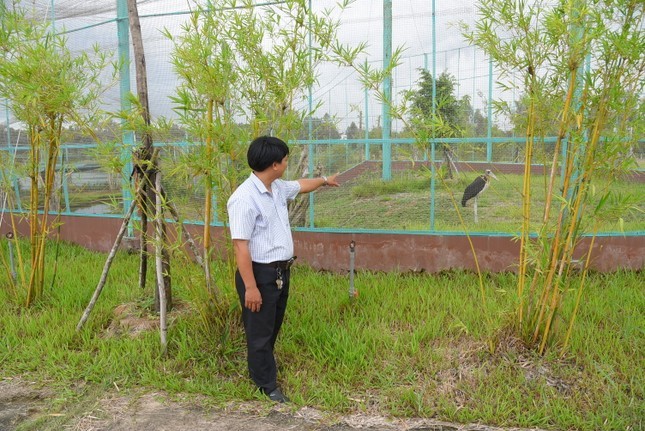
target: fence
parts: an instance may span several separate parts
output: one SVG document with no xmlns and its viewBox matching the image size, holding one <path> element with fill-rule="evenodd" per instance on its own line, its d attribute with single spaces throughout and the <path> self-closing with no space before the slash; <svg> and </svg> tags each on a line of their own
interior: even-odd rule
<svg viewBox="0 0 645 431">
<path fill-rule="evenodd" d="M 285 178 L 295 179 L 296 165 L 300 151 L 313 150 L 314 156 L 310 164 L 316 172 L 327 174 L 338 172 L 342 187 L 321 189 L 306 199 L 307 210 L 291 222 L 295 228 L 331 231 L 450 233 L 468 231 L 475 234 L 514 234 L 520 227 L 521 182 L 524 168 L 522 139 L 498 138 L 488 142 L 482 139 L 446 140 L 421 146 L 412 139 L 392 140 L 392 180 L 382 181 L 383 161 L 378 158 L 383 140 L 298 141 L 291 144 L 291 162 Z M 118 172 L 110 171 L 99 163 L 95 144 L 64 145 L 59 164 L 61 172 L 52 213 L 67 215 L 122 217 L 133 187 L 129 178 Z M 190 223 L 203 224 L 204 188 L 201 177 L 176 170 L 182 159 L 196 144 L 180 142 L 161 144 L 161 167 L 164 172 L 164 186 L 183 219 Z M 29 203 L 30 180 L 21 175 L 21 167 L 27 160 L 28 148 L 19 147 L 0 152 L 4 163 L 5 186 L 2 209 L 20 211 L 27 210 Z M 638 210 L 623 216 L 622 228 L 616 221 L 608 221 L 601 230 L 607 234 L 617 234 L 623 231 L 638 235 L 645 231 L 645 220 L 642 215 L 645 208 L 644 172 L 637 171 L 611 185 L 615 192 L 634 195 Z M 463 188 L 489 168 L 496 176 L 489 187 L 478 199 L 478 223 L 474 218 L 472 201 L 461 207 Z M 220 209 L 213 214 L 212 225 L 221 226 L 225 221 L 225 202 L 231 190 L 219 191 L 215 189 L 212 196 Z M 536 205 L 543 199 L 544 178 L 550 173 L 546 164 L 533 166 Z M 545 162 L 552 157 L 553 139 L 545 141 L 543 148 Z M 249 172 L 248 168 L 240 170 L 237 181 L 241 181 Z M 541 215 L 536 213 L 535 224 L 537 229 Z"/>
<path fill-rule="evenodd" d="M 309 105 L 320 105 L 313 117 L 319 122 L 310 141 L 292 141 L 292 160 L 288 178 L 295 178 L 295 164 L 304 147 L 313 152 L 307 171 L 341 172 L 342 189 L 324 189 L 310 197 L 305 217 L 292 222 L 301 229 L 431 232 L 471 231 L 479 233 L 516 232 L 519 227 L 517 208 L 521 200 L 519 178 L 523 161 L 523 140 L 515 137 L 517 127 L 510 118 L 492 111 L 492 99 L 516 103 L 522 95 L 515 91 L 515 76 L 501 77 L 492 61 L 476 47 L 468 46 L 455 27 L 458 22 L 474 23 L 478 12 L 471 2 L 434 5 L 435 1 L 395 2 L 390 26 L 385 21 L 384 1 L 358 0 L 340 17 L 339 38 L 344 43 L 369 42 L 365 62 L 381 66 L 388 32 L 394 45 L 407 48 L 391 79 L 394 103 L 408 90 L 418 90 L 423 69 L 436 78 L 444 73 L 453 78 L 453 97 L 469 105 L 464 139 L 445 139 L 420 146 L 406 135 L 406 125 L 397 119 L 391 123 L 392 139 L 379 139 L 386 118 L 377 97 L 363 89 L 355 70 L 335 65 L 321 65 L 310 97 L 297 103 L 295 109 L 307 110 Z M 59 164 L 62 173 L 56 203 L 57 213 L 120 218 L 129 202 L 131 184 L 127 174 L 107 171 L 89 138 L 64 145 Z M 30 0 L 33 15 L 50 22 L 53 30 L 65 34 L 75 52 L 88 51 L 94 43 L 117 58 L 121 42 L 117 25 L 124 22 L 123 0 L 80 2 L 73 0 Z M 184 0 L 148 0 L 139 4 L 149 78 L 150 107 L 154 118 L 173 115 L 171 98 L 179 82 L 169 60 L 173 44 L 161 34 L 164 29 L 176 36 L 191 12 Z M 27 157 L 27 136 L 6 102 L 4 120 L 0 120 L 0 140 L 4 177 L 3 209 L 24 211 L 30 186 L 22 168 Z M 169 193 L 183 211 L 183 218 L 201 223 L 204 191 L 198 175 L 187 180 L 180 175 L 166 175 L 194 143 L 174 142 L 163 144 L 162 166 Z M 615 235 L 624 230 L 641 235 L 645 230 L 643 187 L 632 187 L 641 178 L 642 170 L 618 182 L 616 191 L 634 195 L 635 211 L 625 217 L 622 226 L 609 220 L 602 231 Z M 479 223 L 474 224 L 472 203 L 462 208 L 460 200 L 465 185 L 489 168 L 499 177 L 478 201 Z M 106 90 L 105 110 L 119 110 L 124 90 L 131 90 L 130 78 L 121 76 L 121 87 Z M 548 165 L 552 140 L 546 140 L 537 155 Z M 642 142 L 632 150 L 642 169 L 645 146 Z M 335 1 L 317 0 L 312 5 L 318 11 L 334 5 Z M 392 159 L 384 159 L 384 145 L 392 147 Z M 221 207 L 227 193 L 213 191 Z M 223 213 L 215 213 L 212 223 L 222 225 Z M 392 168 L 392 179 L 387 184 L 380 179 Z"/>
</svg>

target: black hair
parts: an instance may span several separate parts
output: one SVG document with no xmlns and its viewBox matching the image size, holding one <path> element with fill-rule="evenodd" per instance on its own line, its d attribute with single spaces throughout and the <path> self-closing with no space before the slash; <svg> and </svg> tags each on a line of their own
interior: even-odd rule
<svg viewBox="0 0 645 431">
<path fill-rule="evenodd" d="M 265 170 L 275 162 L 277 163 L 281 163 L 285 156 L 289 155 L 289 149 L 286 143 L 279 138 L 268 136 L 261 136 L 252 141 L 247 152 L 247 159 L 249 167 L 254 171 L 261 172 Z"/>
</svg>

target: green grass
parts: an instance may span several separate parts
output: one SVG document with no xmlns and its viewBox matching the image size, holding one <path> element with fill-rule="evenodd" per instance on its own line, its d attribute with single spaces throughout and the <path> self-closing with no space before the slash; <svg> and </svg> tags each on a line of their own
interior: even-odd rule
<svg viewBox="0 0 645 431">
<path fill-rule="evenodd" d="M 415 171 L 395 172 L 391 181 L 374 180 L 374 174 L 365 174 L 344 184 L 340 188 L 326 189 L 315 197 L 315 227 L 387 230 L 417 230 L 426 231 L 430 229 L 431 198 L 429 173 L 420 169 Z M 468 232 L 494 232 L 517 233 L 521 229 L 522 211 L 521 203 L 522 175 L 497 174 L 498 180 L 493 180 L 490 186 L 478 200 L 478 223 L 474 223 L 473 202 L 469 201 L 466 208 L 461 206 L 461 199 L 464 188 L 478 175 L 474 173 L 465 174 L 461 173 L 454 179 L 437 180 L 435 186 L 435 230 L 464 232 L 457 211 L 461 213 Z M 628 205 L 620 204 L 608 205 L 605 210 L 607 216 L 601 225 L 601 232 L 645 231 L 645 185 L 625 179 L 616 181 L 610 188 L 614 201 L 628 201 Z M 535 175 L 532 179 L 532 229 L 536 230 L 540 227 L 545 200 L 545 177 Z M 598 180 L 594 185 L 594 195 L 591 199 L 595 206 L 608 184 L 608 180 Z M 583 225 L 590 231 L 592 207 L 584 212 Z M 551 219 L 555 221 L 559 208 L 559 201 L 555 201 Z M 614 210 L 622 205 L 632 209 L 622 214 Z M 621 227 L 620 216 L 624 220 Z"/>
<path fill-rule="evenodd" d="M 645 416 L 645 372 L 642 365 L 645 354 L 645 295 L 640 272 L 591 275 L 568 356 L 561 358 L 553 352 L 541 358 L 525 348 L 510 333 L 516 278 L 513 274 L 484 275 L 487 308 L 483 309 L 476 275 L 463 272 L 448 272 L 434 275 L 360 272 L 356 277 L 359 299 L 349 302 L 347 276 L 315 271 L 303 265 L 295 267 L 287 319 L 277 348 L 281 382 L 297 408 L 306 404 L 335 414 L 364 413 L 406 417 L 417 416 L 503 426 L 540 427 L 550 429 L 607 430 L 639 429 Z M 246 375 L 244 339 L 239 322 L 239 308 L 225 265 L 217 268 L 218 284 L 225 294 L 223 324 L 207 331 L 197 311 L 201 276 L 196 267 L 176 258 L 173 270 L 173 293 L 178 307 L 170 314 L 169 355 L 161 358 L 158 331 L 146 331 L 137 337 L 109 330 L 117 305 L 128 303 L 143 316 L 149 315 L 143 306 L 150 302 L 152 284 L 143 292 L 137 288 L 137 255 L 118 254 L 106 286 L 84 329 L 79 335 L 74 329 L 96 286 L 106 255 L 61 243 L 57 279 L 40 303 L 26 311 L 12 303 L 6 290 L 0 287 L 0 334 L 0 372 L 3 377 L 22 375 L 62 391 L 51 412 L 66 412 L 81 401 L 69 389 L 85 381 L 88 393 L 102 390 L 143 388 L 188 394 L 205 394 L 215 404 L 259 398 Z M 571 311 L 574 293 L 565 295 L 563 318 Z M 497 347 L 493 354 L 486 346 L 491 338 Z M 6 286 L 5 274 L 0 274 L 0 286 Z"/>
</svg>

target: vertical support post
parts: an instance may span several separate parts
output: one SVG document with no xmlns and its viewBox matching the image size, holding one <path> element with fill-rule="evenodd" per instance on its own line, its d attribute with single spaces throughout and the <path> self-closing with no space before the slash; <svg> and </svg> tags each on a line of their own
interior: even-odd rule
<svg viewBox="0 0 645 431">
<path fill-rule="evenodd" d="M 384 80 L 383 85 L 384 100 L 382 106 L 382 111 L 383 121 L 382 125 L 383 153 L 383 161 L 382 176 L 383 180 L 391 180 L 391 168 L 392 158 L 391 153 L 392 149 L 392 145 L 390 140 L 391 128 L 390 105 L 392 100 L 392 90 L 391 75 L 388 73 Z M 392 55 L 392 0 L 383 0 L 383 65 L 384 69 L 389 69 Z"/>
<path fill-rule="evenodd" d="M 63 211 L 59 208 L 59 212 L 63 212 L 69 214 L 70 212 L 69 196 L 69 192 L 66 172 L 66 168 L 68 160 L 67 153 L 67 148 L 61 148 L 61 151 L 59 153 L 58 162 L 60 166 L 61 184 L 62 189 L 63 193 L 63 198 L 65 210 Z M 59 206 L 63 205 L 59 202 Z"/>
<path fill-rule="evenodd" d="M 310 83 L 308 90 L 308 139 L 310 142 L 313 138 L 313 120 L 312 116 L 313 106 L 313 100 L 312 87 Z M 312 64 L 312 33 L 311 29 L 312 17 L 312 0 L 309 0 L 308 7 L 309 34 L 308 35 L 308 54 L 309 70 L 311 70 Z M 315 148 L 313 144 L 309 142 L 308 147 L 308 168 L 309 178 L 313 178 L 314 170 L 314 154 Z M 314 222 L 315 212 L 314 204 L 315 205 L 314 193 L 309 193 L 309 224 L 310 228 L 314 228 L 315 224 Z"/>
<path fill-rule="evenodd" d="M 350 286 L 349 287 L 349 295 L 350 301 L 354 300 L 358 296 L 358 292 L 355 288 L 354 282 L 355 274 L 355 242 L 356 241 L 352 240 L 349 246 L 350 258 L 349 269 L 350 267 L 349 282 Z"/>
<path fill-rule="evenodd" d="M 571 147 L 569 151 L 573 151 L 573 168 L 571 177 L 569 190 L 566 191 L 568 200 L 572 202 L 575 198 L 574 194 L 578 188 L 578 177 L 582 174 L 581 170 L 582 160 L 584 160 L 584 155 L 586 151 L 586 133 L 580 139 L 583 141 L 579 143 L 579 148 L 575 149 L 578 144 L 574 141 L 568 143 Z M 583 36 L 583 29 L 581 23 L 583 18 L 581 16 L 581 1 L 574 1 L 572 8 L 572 22 L 570 34 L 571 40 L 571 46 L 578 48 Z M 583 60 L 578 68 L 577 73 L 580 78 L 576 80 L 576 85 L 573 97 L 572 109 L 575 114 L 582 116 L 582 94 L 584 77 L 585 63 Z M 563 153 L 564 156 L 562 165 L 564 166 L 566 161 L 567 153 Z M 564 174 L 561 179 L 564 181 Z"/>
<path fill-rule="evenodd" d="M 121 110 L 125 112 L 131 110 L 131 104 L 129 100 L 129 95 L 131 91 L 130 74 L 130 53 L 129 20 L 128 15 L 127 0 L 117 0 L 117 21 L 118 44 L 120 87 L 120 92 Z M 134 133 L 131 131 L 122 130 L 123 151 L 121 157 L 126 161 L 122 175 L 123 214 L 128 214 L 132 204 L 132 194 L 129 185 L 129 179 L 133 168 L 131 151 L 134 146 Z M 133 227 L 129 223 L 127 233 L 128 238 L 133 236 Z M 122 120 L 123 126 L 126 120 Z"/>
<path fill-rule="evenodd" d="M 488 100 L 487 107 L 487 116 L 488 120 L 487 125 L 487 162 L 492 162 L 492 108 L 493 86 L 493 62 L 492 57 L 489 60 Z"/>
<path fill-rule="evenodd" d="M 370 154 L 369 131 L 369 92 L 366 87 L 364 91 L 365 93 L 365 113 L 364 118 L 365 130 L 365 134 L 364 132 L 366 142 L 365 145 L 365 161 L 370 160 Z"/>
<path fill-rule="evenodd" d="M 56 34 L 56 27 L 55 22 L 56 18 L 55 11 L 55 0 L 51 0 L 51 6 L 50 17 L 52 28 L 53 35 L 54 34 Z"/>
<path fill-rule="evenodd" d="M 458 51 L 457 68 L 457 99 L 460 100 L 461 100 L 460 93 L 460 56 L 461 48 L 458 48 L 457 51 Z"/>
<path fill-rule="evenodd" d="M 436 193 L 435 195 L 436 179 L 436 170 L 435 166 L 436 144 L 434 138 L 431 143 L 431 158 L 430 162 L 431 166 L 431 183 L 430 220 L 430 231 L 435 231 L 435 201 Z"/>
<path fill-rule="evenodd" d="M 8 177 L 12 183 L 14 189 L 15 197 L 15 208 L 10 209 L 15 210 L 19 211 L 22 210 L 20 195 L 20 187 L 18 179 L 13 172 Z M 11 145 L 11 134 L 10 121 L 11 117 L 10 115 L 9 100 L 5 98 L 6 129 L 7 141 L 8 155 L 12 153 L 10 151 Z M 15 165 L 16 150 L 13 155 L 14 159 L 13 165 Z"/>
<path fill-rule="evenodd" d="M 476 51 L 477 47 L 473 46 L 473 68 L 472 72 L 473 76 L 472 95 L 473 114 L 473 123 L 474 121 L 475 106 L 476 86 L 476 65 L 477 67 L 476 58 Z"/>
<path fill-rule="evenodd" d="M 436 139 L 434 123 L 436 118 L 436 110 L 437 104 L 436 95 L 437 97 L 436 82 L 437 79 L 436 74 L 436 21 L 435 0 L 432 0 L 432 109 L 431 109 L 433 120 L 432 134 L 432 138 Z M 434 162 L 434 156 L 433 159 Z"/>
<path fill-rule="evenodd" d="M 436 98 L 437 94 L 436 85 L 436 3 L 435 0 L 432 0 L 432 24 L 431 28 L 432 32 L 432 105 L 431 110 L 432 114 L 432 118 L 431 153 L 431 170 L 432 174 L 431 181 L 431 189 L 430 224 L 431 231 L 434 231 L 435 221 L 435 200 L 436 196 L 435 192 L 436 180 L 435 158 L 436 154 L 436 130 L 434 125 L 436 120 L 436 112 L 437 102 Z"/>
</svg>

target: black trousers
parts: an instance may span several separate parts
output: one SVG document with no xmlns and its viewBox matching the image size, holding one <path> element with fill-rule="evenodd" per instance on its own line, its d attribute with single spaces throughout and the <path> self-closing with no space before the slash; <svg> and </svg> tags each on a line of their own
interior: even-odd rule
<svg viewBox="0 0 645 431">
<path fill-rule="evenodd" d="M 277 369 L 274 354 L 275 343 L 284 319 L 289 292 L 289 286 L 290 270 L 282 270 L 283 288 L 278 289 L 276 281 L 278 276 L 277 269 L 268 266 L 253 264 L 253 270 L 257 285 L 262 297 L 262 304 L 259 312 L 252 312 L 244 306 L 245 288 L 243 281 L 238 271 L 236 271 L 235 281 L 242 308 L 242 320 L 246 336 L 248 369 L 251 378 L 259 389 L 268 394 L 277 388 Z"/>
</svg>

